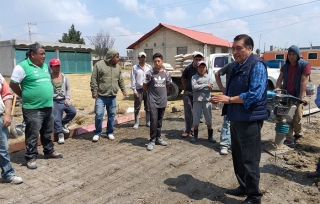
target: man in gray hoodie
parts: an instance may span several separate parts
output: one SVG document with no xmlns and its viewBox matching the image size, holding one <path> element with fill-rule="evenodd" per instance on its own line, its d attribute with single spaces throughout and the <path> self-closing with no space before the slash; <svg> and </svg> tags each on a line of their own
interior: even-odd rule
<svg viewBox="0 0 320 204">
<path fill-rule="evenodd" d="M 108 117 L 106 134 L 110 140 L 114 140 L 114 119 L 116 112 L 116 96 L 119 88 L 119 86 L 123 94 L 124 98 L 127 97 L 124 81 L 121 74 L 121 67 L 117 64 L 119 60 L 119 53 L 115 50 L 109 49 L 106 55 L 106 59 L 98 61 L 93 68 L 90 85 L 92 94 L 92 96 L 95 100 L 95 108 L 94 106 L 95 114 L 95 127 L 94 136 L 92 140 L 94 142 L 98 141 L 102 132 L 102 125 L 104 113 L 104 107 L 106 106 L 107 113 Z"/>
<path fill-rule="evenodd" d="M 300 49 L 295 45 L 291 45 L 288 49 L 287 59 L 285 65 L 281 67 L 279 77 L 278 77 L 275 90 L 283 89 L 287 91 L 287 93 L 291 95 L 299 98 L 305 101 L 305 106 L 308 102 L 305 100 L 306 94 L 306 86 L 308 81 L 308 77 L 311 73 L 311 68 L 310 63 L 300 57 Z M 286 137 L 287 138 L 283 143 L 288 146 L 293 146 L 297 140 L 303 136 L 302 125 L 301 121 L 303 113 L 303 104 L 298 104 L 292 121 L 290 124 L 290 128 L 289 132 Z M 295 133 L 293 136 L 293 132 Z"/>
</svg>

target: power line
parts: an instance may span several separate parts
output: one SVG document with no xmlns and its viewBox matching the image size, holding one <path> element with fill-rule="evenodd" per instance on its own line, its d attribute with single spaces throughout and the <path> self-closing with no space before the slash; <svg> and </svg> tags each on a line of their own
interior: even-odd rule
<svg viewBox="0 0 320 204">
<path fill-rule="evenodd" d="M 245 16 L 233 18 L 231 19 L 223 20 L 210 23 L 203 24 L 197 25 L 186 27 L 187 28 L 199 27 L 201 26 L 210 25 L 214 24 L 221 23 L 234 20 L 246 18 L 255 16 L 269 13 L 273 12 L 287 9 L 295 7 L 304 5 L 312 3 L 319 2 L 320 0 L 316 0 L 314 1 L 308 2 L 294 5 L 281 8 L 277 9 L 270 10 L 265 12 L 258 13 Z"/>
</svg>

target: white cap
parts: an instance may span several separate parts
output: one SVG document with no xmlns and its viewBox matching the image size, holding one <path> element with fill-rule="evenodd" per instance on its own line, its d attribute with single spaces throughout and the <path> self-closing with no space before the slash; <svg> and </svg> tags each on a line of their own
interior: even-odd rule
<svg viewBox="0 0 320 204">
<path fill-rule="evenodd" d="M 198 55 L 200 55 L 201 57 L 205 57 L 204 56 L 201 52 L 195 51 L 194 51 L 192 55 L 194 57 Z"/>
<path fill-rule="evenodd" d="M 146 58 L 146 53 L 145 52 L 141 52 L 138 54 L 138 58 L 139 57 L 145 56 Z"/>
</svg>

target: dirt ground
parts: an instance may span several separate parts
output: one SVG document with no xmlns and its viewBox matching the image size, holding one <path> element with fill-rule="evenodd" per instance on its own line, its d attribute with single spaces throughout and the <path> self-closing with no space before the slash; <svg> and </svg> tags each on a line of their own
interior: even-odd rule
<svg viewBox="0 0 320 204">
<path fill-rule="evenodd" d="M 184 127 L 183 112 L 170 113 L 169 107 L 166 111 L 162 134 L 164 139 L 169 144 L 165 147 L 157 146 L 150 152 L 146 150 L 149 129 L 143 125 L 145 120 L 141 119 L 139 130 L 132 130 L 133 122 L 115 126 L 115 140 L 111 141 L 104 137 L 96 143 L 91 142 L 92 133 L 82 135 L 68 139 L 64 145 L 55 145 L 56 149 L 64 154 L 64 158 L 56 160 L 47 160 L 43 158 L 41 146 L 39 147 L 38 170 L 28 170 L 25 165 L 24 156 L 24 151 L 11 154 L 11 160 L 18 175 L 23 177 L 24 183 L 20 185 L 13 185 L 0 183 L 0 203 L 171 203 L 224 203 L 228 204 L 239 203 L 245 199 L 224 194 L 227 188 L 234 188 L 238 186 L 237 181 L 234 175 L 231 154 L 222 157 L 219 153 L 219 143 L 211 144 L 206 139 L 205 125 L 200 125 L 199 137 L 200 141 L 194 145 L 188 142 L 192 137 L 185 139 L 180 136 Z M 261 203 L 280 204 L 289 203 L 316 204 L 320 203 L 320 178 L 310 179 L 306 177 L 307 171 L 315 171 L 317 160 L 320 156 L 320 112 L 311 116 L 311 123 L 307 123 L 307 118 L 303 118 L 304 136 L 288 154 L 284 155 L 273 156 L 263 151 L 260 165 L 261 177 L 260 187 L 264 195 Z M 275 139 L 274 123 L 265 122 L 262 131 L 262 144 L 264 148 Z M 222 122 L 220 114 L 221 110 L 213 110 L 213 117 L 214 137 L 219 141 L 220 130 Z M 320 71 L 313 71 L 312 78 L 314 84 L 320 84 Z M 311 108 L 315 107 L 314 96 L 311 100 Z"/>
</svg>

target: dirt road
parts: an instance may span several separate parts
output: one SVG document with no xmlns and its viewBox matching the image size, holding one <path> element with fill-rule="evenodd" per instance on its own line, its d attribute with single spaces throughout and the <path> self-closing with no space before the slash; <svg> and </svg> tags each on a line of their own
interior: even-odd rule
<svg viewBox="0 0 320 204">
<path fill-rule="evenodd" d="M 240 203 L 244 199 L 223 194 L 226 189 L 237 187 L 237 182 L 233 172 L 231 155 L 219 156 L 219 145 L 209 143 L 206 139 L 205 125 L 201 125 L 200 134 L 200 141 L 195 145 L 180 137 L 184 124 L 181 111 L 177 113 L 167 113 L 163 126 L 163 138 L 170 143 L 167 147 L 157 146 L 150 152 L 146 150 L 149 129 L 143 125 L 137 130 L 132 129 L 132 123 L 119 125 L 116 128 L 114 142 L 102 137 L 97 143 L 90 142 L 93 134 L 86 134 L 67 140 L 65 145 L 56 145 L 56 149 L 64 153 L 64 158 L 57 160 L 47 160 L 43 158 L 41 146 L 38 161 L 38 170 L 28 170 L 25 165 L 24 156 L 24 151 L 18 152 L 11 155 L 12 162 L 17 173 L 24 178 L 24 183 L 20 185 L 1 184 L 0 193 L 0 203 L 229 203 Z M 319 128 L 309 129 L 294 151 L 284 158 L 275 158 L 263 152 L 261 162 L 261 188 L 264 194 L 263 203 L 320 203 L 319 180 L 306 179 L 305 175 L 306 171 L 315 169 L 316 159 L 319 155 L 319 145 L 315 145 L 315 140 L 319 141 Z M 265 123 L 263 130 L 263 145 L 274 138 L 273 128 L 275 124 Z M 218 128 L 221 123 L 220 110 L 213 110 L 215 131 L 214 135 L 217 140 L 219 136 Z M 313 116 L 314 122 L 319 116 Z M 143 118 L 140 124 L 144 124 Z"/>
<path fill-rule="evenodd" d="M 163 138 L 170 144 L 166 147 L 156 146 L 154 150 L 150 152 L 145 149 L 148 139 L 149 128 L 142 126 L 137 130 L 132 129 L 133 122 L 116 126 L 115 131 L 116 140 L 112 141 L 102 137 L 96 144 L 91 142 L 93 134 L 91 133 L 68 139 L 64 145 L 55 144 L 56 149 L 64 153 L 64 158 L 57 160 L 45 160 L 42 154 L 42 148 L 39 146 L 38 170 L 28 170 L 25 165 L 24 151 L 11 154 L 11 161 L 18 175 L 22 176 L 24 183 L 20 185 L 13 185 L 0 183 L 0 203 L 117 203 L 162 203 L 166 204 L 185 203 L 224 203 L 228 204 L 239 203 L 244 199 L 223 194 L 226 189 L 237 187 L 237 182 L 233 172 L 231 155 L 223 156 L 219 155 L 219 144 L 210 144 L 206 139 L 205 125 L 201 124 L 199 133 L 200 141 L 196 144 L 189 143 L 190 138 L 184 139 L 180 137 L 184 125 L 183 112 L 171 113 L 167 110 L 163 126 Z M 303 117 L 304 136 L 288 155 L 275 157 L 263 151 L 261 161 L 261 181 L 260 186 L 264 195 L 262 201 L 269 204 L 283 204 L 287 203 L 316 204 L 320 203 L 320 179 L 309 179 L 305 176 L 307 171 L 315 171 L 317 159 L 320 155 L 320 113 L 311 116 L 311 123 L 306 123 L 307 119 Z M 265 122 L 262 131 L 262 143 L 264 147 L 274 140 L 274 124 Z M 219 142 L 219 131 L 222 121 L 219 110 L 213 110 L 214 136 Z M 312 77 L 315 84 L 320 84 L 320 71 L 314 71 Z M 311 108 L 315 106 L 312 97 Z M 141 125 L 146 122 L 141 118 Z"/>
</svg>

